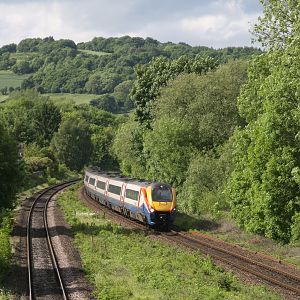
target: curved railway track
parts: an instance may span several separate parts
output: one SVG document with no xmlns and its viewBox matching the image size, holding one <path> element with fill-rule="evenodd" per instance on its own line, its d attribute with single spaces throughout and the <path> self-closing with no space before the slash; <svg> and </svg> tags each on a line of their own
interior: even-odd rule
<svg viewBox="0 0 300 300">
<path fill-rule="evenodd" d="M 179 232 L 171 231 L 171 235 L 167 234 L 167 239 L 174 241 L 194 250 L 199 250 L 204 253 L 219 261 L 253 275 L 265 282 L 271 283 L 274 286 L 282 288 L 289 292 L 293 293 L 297 299 L 300 298 L 300 276 L 277 268 L 258 261 L 256 257 L 250 258 L 241 253 L 240 248 L 233 251 L 225 248 L 223 243 L 217 245 L 210 240 L 200 235 L 198 238 Z"/>
<path fill-rule="evenodd" d="M 47 215 L 47 211 L 48 203 L 55 194 L 65 188 L 77 182 L 78 179 L 56 185 L 48 188 L 33 196 L 33 203 L 28 214 L 27 225 L 27 255 L 28 275 L 29 299 L 68 299 L 67 293 L 63 281 L 57 261 L 57 258 L 54 251 L 48 226 Z"/>
<path fill-rule="evenodd" d="M 260 281 L 270 284 L 289 296 L 294 299 L 300 299 L 300 275 L 299 271 L 293 270 L 287 270 L 287 267 L 282 266 L 282 268 L 270 258 L 269 260 L 265 257 L 242 248 L 233 246 L 222 241 L 214 240 L 199 233 L 191 234 L 177 230 L 172 230 L 169 232 L 155 232 L 151 231 L 150 234 L 154 234 L 167 241 L 194 250 L 199 251 L 232 268 L 238 269 L 244 273 L 252 275 Z M 115 221 L 119 221 L 124 225 L 132 227 L 149 233 L 149 229 L 142 224 L 124 217 L 118 213 L 112 211 L 102 205 L 97 203 L 92 199 L 82 190 L 81 195 L 88 201 L 90 206 L 99 211 L 100 210 Z"/>
</svg>

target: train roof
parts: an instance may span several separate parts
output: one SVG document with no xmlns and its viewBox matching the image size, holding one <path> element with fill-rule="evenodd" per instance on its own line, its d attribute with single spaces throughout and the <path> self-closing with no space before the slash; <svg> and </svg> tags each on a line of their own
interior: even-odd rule
<svg viewBox="0 0 300 300">
<path fill-rule="evenodd" d="M 118 181 L 134 184 L 141 186 L 147 186 L 153 184 L 153 182 L 143 179 L 129 178 L 122 175 L 118 172 L 107 172 L 103 171 L 96 167 L 91 167 L 86 169 L 87 172 L 94 174 L 97 176 L 107 177 L 108 178 Z"/>
</svg>

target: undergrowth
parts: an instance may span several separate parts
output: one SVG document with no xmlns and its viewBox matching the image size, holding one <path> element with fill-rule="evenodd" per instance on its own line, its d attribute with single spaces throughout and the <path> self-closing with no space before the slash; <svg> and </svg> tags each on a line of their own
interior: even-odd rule
<svg viewBox="0 0 300 300">
<path fill-rule="evenodd" d="M 77 197 L 78 185 L 61 195 L 58 200 L 72 229 L 75 238 L 75 242 L 80 251 L 86 275 L 95 287 L 94 293 L 97 299 L 250 299 L 280 299 L 280 297 L 263 286 L 242 285 L 234 275 L 213 264 L 211 260 L 196 252 L 192 252 L 148 238 L 138 231 L 121 228 L 106 219 L 102 214 L 94 213 L 87 209 Z"/>
<path fill-rule="evenodd" d="M 1 210 L 0 211 L 0 298 L 1 300 L 8 299 L 8 295 L 7 294 L 2 287 L 3 283 L 3 281 L 10 267 L 11 252 L 10 241 L 10 235 L 12 228 L 12 224 L 11 220 L 12 212 L 9 210 L 3 209 Z"/>
</svg>

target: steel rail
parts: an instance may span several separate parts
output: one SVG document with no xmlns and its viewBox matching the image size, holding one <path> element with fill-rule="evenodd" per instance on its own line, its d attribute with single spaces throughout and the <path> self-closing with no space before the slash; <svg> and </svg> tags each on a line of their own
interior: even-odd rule
<svg viewBox="0 0 300 300">
<path fill-rule="evenodd" d="M 300 284 L 300 278 L 294 275 L 262 263 L 248 258 L 239 254 L 237 254 L 225 249 L 211 244 L 202 240 L 191 237 L 186 235 L 179 232 L 171 231 L 176 235 L 181 237 L 180 243 L 182 243 L 186 246 L 195 250 L 201 250 L 212 257 L 218 260 L 235 267 L 246 272 L 254 275 L 259 278 L 263 279 L 268 282 L 300 295 L 300 289 L 290 284 L 284 283 L 276 279 L 261 273 L 263 270 L 267 270 L 273 273 L 275 273 L 286 278 L 286 279 L 291 280 L 296 284 Z M 211 249 L 219 252 L 224 253 L 230 256 L 238 259 L 249 264 L 257 266 L 261 268 L 260 273 L 258 270 L 254 270 L 248 266 L 244 266 L 238 263 L 211 252 L 207 250 L 206 251 L 197 246 L 190 243 L 187 241 L 191 241 L 194 243 L 199 244 Z M 162 235 L 168 239 L 176 241 L 176 236 L 170 236 L 166 234 Z"/>
<path fill-rule="evenodd" d="M 49 195 L 44 207 L 43 216 L 47 242 L 51 259 L 62 293 L 64 299 L 67 300 L 67 294 L 63 282 L 59 269 L 56 256 L 54 251 L 49 232 L 48 228 L 47 215 L 47 209 L 49 202 L 55 194 L 67 187 L 77 182 L 80 179 L 77 179 L 58 184 L 50 187 L 37 194 L 31 207 L 28 215 L 27 222 L 27 257 L 28 277 L 29 295 L 29 299 L 32 300 L 36 297 L 34 296 L 33 279 L 33 264 L 31 252 L 32 248 L 31 229 L 33 211 L 38 201 L 48 192 L 52 191 L 53 192 Z"/>
</svg>

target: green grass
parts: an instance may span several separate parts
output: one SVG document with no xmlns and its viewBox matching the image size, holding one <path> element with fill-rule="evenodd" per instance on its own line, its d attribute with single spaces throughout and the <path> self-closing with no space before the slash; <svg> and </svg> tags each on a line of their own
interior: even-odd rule
<svg viewBox="0 0 300 300">
<path fill-rule="evenodd" d="M 17 60 L 26 60 L 31 59 L 38 55 L 38 52 L 29 52 L 23 53 L 24 52 L 20 53 L 12 53 L 10 54 L 10 58 L 13 58 Z"/>
<path fill-rule="evenodd" d="M 50 99 L 57 103 L 59 102 L 70 101 L 70 100 L 76 102 L 74 103 L 78 105 L 81 104 L 88 104 L 90 101 L 91 100 L 99 97 L 99 95 L 93 94 L 79 94 L 61 93 L 57 93 L 53 94 L 49 93 L 44 95 L 51 97 L 50 98 Z"/>
<path fill-rule="evenodd" d="M 23 80 L 29 77 L 29 75 L 28 74 L 24 75 L 18 75 L 12 72 L 13 71 L 0 70 L 0 89 L 4 88 L 5 87 L 12 87 L 17 88 L 15 87 L 20 87 Z"/>
<path fill-rule="evenodd" d="M 109 55 L 112 53 L 103 52 L 99 51 L 85 50 L 78 50 L 78 52 L 82 52 L 82 53 L 98 56 Z"/>
<path fill-rule="evenodd" d="M 11 265 L 11 260 L 12 254 L 10 242 L 10 235 L 13 226 L 12 221 L 12 211 L 6 210 L 0 208 L 0 300 L 4 300 L 11 299 L 12 297 L 11 293 L 3 287 L 3 283 L 10 269 Z"/>
<path fill-rule="evenodd" d="M 211 260 L 202 256 L 196 252 L 192 252 L 151 239 L 136 231 L 122 228 L 110 222 L 101 214 L 94 213 L 87 209 L 77 197 L 78 185 L 61 195 L 58 200 L 72 229 L 75 238 L 75 242 L 81 253 L 85 273 L 95 287 L 94 293 L 97 299 L 234 299 L 281 299 L 278 295 L 268 290 L 263 286 L 246 286 L 240 283 L 234 275 L 226 272 L 221 268 L 214 265 Z"/>
<path fill-rule="evenodd" d="M 10 95 L 1 95 L 0 93 L 0 103 L 6 100 L 9 96 Z"/>
</svg>

